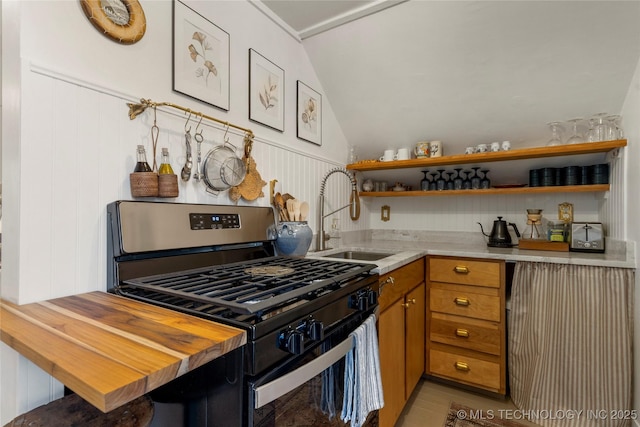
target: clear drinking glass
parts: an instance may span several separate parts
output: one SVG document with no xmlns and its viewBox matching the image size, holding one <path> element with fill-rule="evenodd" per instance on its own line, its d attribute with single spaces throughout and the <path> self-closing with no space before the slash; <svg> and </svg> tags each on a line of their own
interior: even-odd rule
<svg viewBox="0 0 640 427">
<path fill-rule="evenodd" d="M 608 123 L 608 135 L 607 140 L 615 140 L 624 139 L 624 137 L 620 122 L 622 117 L 619 115 L 611 115 L 604 118 Z"/>
<path fill-rule="evenodd" d="M 547 146 L 554 146 L 563 144 L 562 139 L 562 133 L 564 130 L 562 127 L 560 122 L 551 122 L 547 124 L 549 125 L 551 132 L 551 138 L 547 141 Z"/>
<path fill-rule="evenodd" d="M 608 125 L 605 117 L 609 114 L 605 113 L 599 113 L 592 116 L 593 124 L 593 142 L 598 142 L 607 140 L 607 129 Z"/>
<path fill-rule="evenodd" d="M 579 132 L 578 125 L 584 119 L 580 118 L 576 118 L 574 119 L 568 120 L 572 129 L 572 133 L 570 137 L 566 141 L 567 144 L 576 144 L 585 142 L 585 137 Z"/>
</svg>

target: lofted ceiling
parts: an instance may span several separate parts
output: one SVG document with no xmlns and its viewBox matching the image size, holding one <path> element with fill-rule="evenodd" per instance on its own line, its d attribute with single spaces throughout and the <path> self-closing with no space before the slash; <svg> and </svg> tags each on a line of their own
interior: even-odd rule
<svg viewBox="0 0 640 427">
<path fill-rule="evenodd" d="M 297 31 L 321 82 L 322 90 L 331 106 L 349 143 L 356 147 L 360 158 L 378 158 L 386 148 L 410 147 L 420 140 L 442 140 L 445 154 L 462 154 L 466 146 L 510 139 L 513 148 L 544 145 L 549 137 L 548 122 L 590 116 L 598 112 L 620 113 L 640 57 L 640 1 L 626 1 L 340 1 L 268 0 L 263 3 Z"/>
</svg>

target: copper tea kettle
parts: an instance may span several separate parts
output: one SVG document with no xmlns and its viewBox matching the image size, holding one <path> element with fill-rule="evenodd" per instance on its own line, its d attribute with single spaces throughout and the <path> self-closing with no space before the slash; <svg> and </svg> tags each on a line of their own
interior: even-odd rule
<svg viewBox="0 0 640 427">
<path fill-rule="evenodd" d="M 490 234 L 488 235 L 485 233 L 481 223 L 477 222 L 480 226 L 482 233 L 489 238 L 487 246 L 492 247 L 509 247 L 516 246 L 518 243 L 513 243 L 509 232 L 507 227 L 508 225 L 512 226 L 518 238 L 521 236 L 515 224 L 513 223 L 508 223 L 499 216 L 498 215 L 498 219 L 494 221 L 492 230 Z"/>
</svg>

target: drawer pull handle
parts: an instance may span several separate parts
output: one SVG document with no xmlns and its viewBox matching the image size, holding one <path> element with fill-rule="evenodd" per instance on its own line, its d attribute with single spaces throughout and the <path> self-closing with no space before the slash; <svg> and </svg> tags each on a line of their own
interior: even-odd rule
<svg viewBox="0 0 640 427">
<path fill-rule="evenodd" d="M 395 282 L 393 277 L 391 276 L 388 277 L 388 278 L 379 284 L 379 289 L 378 294 L 381 295 L 384 287 L 385 287 L 385 285 L 389 284 L 393 285 Z"/>
<path fill-rule="evenodd" d="M 462 362 L 458 361 L 454 363 L 454 366 L 456 370 L 463 371 L 467 372 L 470 371 L 469 365 L 465 362 Z"/>
<path fill-rule="evenodd" d="M 469 336 L 469 331 L 466 329 L 458 328 L 457 330 L 456 328 L 455 334 L 456 336 L 464 338 L 468 338 Z"/>
<path fill-rule="evenodd" d="M 468 298 L 460 297 L 456 297 L 455 299 L 454 297 L 454 302 L 456 305 L 463 306 L 469 306 L 470 304 L 470 302 Z"/>
<path fill-rule="evenodd" d="M 454 272 L 460 274 L 469 274 L 470 271 L 468 267 L 466 266 L 462 266 L 458 265 L 453 268 Z"/>
</svg>

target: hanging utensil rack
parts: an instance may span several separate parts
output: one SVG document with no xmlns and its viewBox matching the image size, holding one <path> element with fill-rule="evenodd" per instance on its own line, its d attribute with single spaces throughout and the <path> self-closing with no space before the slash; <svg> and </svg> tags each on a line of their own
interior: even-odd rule
<svg viewBox="0 0 640 427">
<path fill-rule="evenodd" d="M 231 127 L 245 132 L 247 137 L 252 141 L 254 136 L 253 131 L 247 128 L 242 127 L 229 122 L 218 119 L 179 105 L 169 102 L 154 102 L 151 100 L 142 98 L 139 103 L 127 103 L 129 110 L 129 118 L 132 120 L 142 113 L 148 108 L 169 107 L 183 111 L 191 114 L 223 125 L 227 127 Z"/>
</svg>

